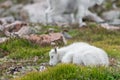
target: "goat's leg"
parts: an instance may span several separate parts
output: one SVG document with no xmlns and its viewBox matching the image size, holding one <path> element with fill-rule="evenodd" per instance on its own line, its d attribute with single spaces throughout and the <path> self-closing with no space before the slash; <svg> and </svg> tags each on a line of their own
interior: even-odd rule
<svg viewBox="0 0 120 80">
<path fill-rule="evenodd" d="M 72 12 L 71 16 L 72 24 L 75 24 L 76 22 L 76 12 L 74 15 Z"/>
<path fill-rule="evenodd" d="M 45 24 L 47 27 L 48 23 L 48 13 L 50 12 L 51 8 L 51 1 L 49 0 L 47 0 L 48 6 L 48 7 L 45 11 Z"/>
<path fill-rule="evenodd" d="M 78 11 L 76 15 L 76 21 L 79 23 L 79 27 L 86 26 L 86 24 L 87 23 L 83 22 L 83 17 L 85 16 L 86 8 L 85 10 L 84 6 L 80 5 L 82 6 L 79 6 Z"/>
<path fill-rule="evenodd" d="M 62 14 L 61 12 L 61 15 L 65 21 L 66 23 L 63 24 L 68 24 L 69 27 L 72 23 L 72 15 L 70 14 Z"/>
<path fill-rule="evenodd" d="M 48 25 L 50 21 L 49 20 L 50 18 L 49 14 L 51 14 L 52 10 L 52 0 L 47 0 L 48 6 L 48 7 L 45 12 L 45 24 Z"/>
<path fill-rule="evenodd" d="M 47 27 L 48 23 L 48 16 L 49 10 L 48 8 L 45 12 L 45 24 Z"/>
<path fill-rule="evenodd" d="M 98 14 L 93 13 L 88 10 L 86 12 L 86 16 L 91 19 L 98 23 L 101 23 L 105 21 L 97 15 Z"/>
<path fill-rule="evenodd" d="M 45 23 L 46 25 L 51 24 L 55 23 L 54 22 L 54 21 L 53 17 L 55 13 L 54 8 L 52 8 L 52 0 L 47 0 L 48 2 L 48 7 L 45 12 Z"/>
<path fill-rule="evenodd" d="M 55 23 L 54 17 L 56 13 L 55 13 L 53 9 L 49 8 L 45 11 L 45 17 L 46 25 L 51 24 L 49 25 L 54 25 Z"/>
<path fill-rule="evenodd" d="M 69 24 L 71 25 L 75 23 L 75 18 L 73 13 L 72 13 L 70 14 L 69 15 Z"/>
</svg>

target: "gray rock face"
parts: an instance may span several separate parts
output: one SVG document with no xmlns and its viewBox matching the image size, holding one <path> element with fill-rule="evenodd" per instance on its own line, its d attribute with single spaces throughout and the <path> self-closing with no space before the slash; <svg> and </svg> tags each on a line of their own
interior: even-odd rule
<svg viewBox="0 0 120 80">
<path fill-rule="evenodd" d="M 108 23 L 111 25 L 120 26 L 120 19 L 115 19 L 111 22 Z"/>
<path fill-rule="evenodd" d="M 102 17 L 106 20 L 110 21 L 115 19 L 119 19 L 120 17 L 120 10 L 113 10 L 105 12 L 102 14 Z"/>
<path fill-rule="evenodd" d="M 120 25 L 120 9 L 114 9 L 116 10 L 111 10 L 103 13 L 102 15 L 104 19 L 104 20 L 108 21 L 108 24 L 118 26 Z"/>
</svg>

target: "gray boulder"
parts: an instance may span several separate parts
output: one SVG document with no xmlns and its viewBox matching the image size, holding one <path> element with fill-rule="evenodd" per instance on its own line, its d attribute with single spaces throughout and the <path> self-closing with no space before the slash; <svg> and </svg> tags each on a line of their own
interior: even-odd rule
<svg viewBox="0 0 120 80">
<path fill-rule="evenodd" d="M 102 15 L 103 19 L 110 21 L 114 20 L 115 19 L 119 19 L 120 17 L 120 10 L 118 9 L 114 10 L 112 10 L 104 12 Z"/>
<path fill-rule="evenodd" d="M 23 27 L 19 30 L 20 31 L 13 33 L 16 35 L 17 35 L 22 38 L 23 37 L 27 35 L 34 34 L 35 32 L 31 27 L 25 26 Z"/>
<path fill-rule="evenodd" d="M 0 37 L 0 43 L 2 43 L 8 40 L 10 38 L 4 37 Z"/>
<path fill-rule="evenodd" d="M 107 11 L 102 14 L 102 16 L 104 19 L 105 20 L 106 20 L 108 24 L 116 26 L 119 26 L 120 24 L 120 9 L 117 9 L 113 10 Z"/>
</svg>

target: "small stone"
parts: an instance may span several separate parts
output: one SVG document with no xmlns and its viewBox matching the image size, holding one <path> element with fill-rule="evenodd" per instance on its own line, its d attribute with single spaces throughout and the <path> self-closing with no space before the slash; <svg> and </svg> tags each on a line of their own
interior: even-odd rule
<svg viewBox="0 0 120 80">
<path fill-rule="evenodd" d="M 1 3 L 0 4 L 0 8 L 10 8 L 13 4 L 11 0 L 6 0 L 5 2 Z"/>
<path fill-rule="evenodd" d="M 67 39 L 71 39 L 73 37 L 65 31 L 62 32 L 62 33 L 65 38 Z"/>
<path fill-rule="evenodd" d="M 108 30 L 120 30 L 120 27 L 112 26 L 107 23 L 103 23 L 102 25 L 101 23 L 101 27 L 102 27 Z"/>
<path fill-rule="evenodd" d="M 0 43 L 2 43 L 8 40 L 10 38 L 5 37 L 1 37 L 3 38 L 0 38 Z"/>
<path fill-rule="evenodd" d="M 40 66 L 39 71 L 41 72 L 47 69 L 46 68 L 45 66 L 44 66 Z"/>
</svg>

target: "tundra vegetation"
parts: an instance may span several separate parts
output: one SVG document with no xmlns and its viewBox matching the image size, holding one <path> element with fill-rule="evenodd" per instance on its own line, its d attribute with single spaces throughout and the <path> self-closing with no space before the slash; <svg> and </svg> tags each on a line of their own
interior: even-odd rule
<svg viewBox="0 0 120 80">
<path fill-rule="evenodd" d="M 38 34 L 43 34 L 50 28 L 56 29 L 55 30 L 55 32 L 59 32 L 65 29 L 69 31 L 68 33 L 72 36 L 72 39 L 67 40 L 67 45 L 68 45 L 74 42 L 85 42 L 95 46 L 101 48 L 107 52 L 109 57 L 110 62 L 110 66 L 108 67 L 92 67 L 79 65 L 69 64 L 59 64 L 55 66 L 49 66 L 45 67 L 48 68 L 42 72 L 36 71 L 37 70 L 24 74 L 20 75 L 18 78 L 14 78 L 13 75 L 6 75 L 2 75 L 8 71 L 5 70 L 9 70 L 5 67 L 7 66 L 9 69 L 9 66 L 19 64 L 25 67 L 31 65 L 32 65 L 37 69 L 39 68 L 41 63 L 48 63 L 49 61 L 49 51 L 54 47 L 48 46 L 40 46 L 37 44 L 32 43 L 24 39 L 14 38 L 11 39 L 5 42 L 0 44 L 0 76 L 0 80 L 2 76 L 3 76 L 7 79 L 4 80 L 10 80 L 8 79 L 15 80 L 120 80 L 120 30 L 107 30 L 101 27 L 97 24 L 96 23 L 86 22 L 88 26 L 79 28 L 77 27 L 64 27 L 64 28 L 56 26 L 44 26 L 38 24 L 34 24 L 41 27 L 42 26 L 42 28 Z M 112 5 L 111 2 L 113 0 L 106 0 L 110 3 L 105 3 L 106 8 L 103 10 L 97 11 L 100 12 L 100 13 L 107 10 L 110 10 Z M 20 3 L 27 3 L 31 0 L 12 0 L 15 4 Z M 116 0 L 117 6 L 120 7 L 120 1 L 118 0 Z M 2 37 L 4 36 L 1 31 L 0 32 L 0 37 Z M 33 61 L 35 57 L 38 57 L 38 60 Z M 59 45 L 57 46 L 62 47 L 64 46 L 59 44 Z M 3 55 L 3 53 L 7 53 L 6 56 Z M 0 2 L 6 1 L 4 0 L 0 0 Z M 4 58 L 1 58 L 1 57 L 3 57 L 4 56 Z M 4 61 L 3 59 L 4 59 L 6 60 Z M 5 62 L 7 61 L 8 63 Z M 10 60 L 10 64 L 9 62 Z"/>
<path fill-rule="evenodd" d="M 69 28 L 65 28 L 69 30 L 69 35 L 70 33 L 73 37 L 72 39 L 68 40 L 68 44 L 70 44 L 74 42 L 83 41 L 91 44 L 101 48 L 105 50 L 108 54 L 109 57 L 111 61 L 111 65 L 110 66 L 106 68 L 102 67 L 92 67 L 78 66 L 71 64 L 60 64 L 56 66 L 52 67 L 47 67 L 47 70 L 46 70 L 42 72 L 32 72 L 25 75 L 21 78 L 14 79 L 17 80 L 57 80 L 55 79 L 62 80 L 89 80 L 87 79 L 94 80 L 119 80 L 120 78 L 120 41 L 120 31 L 116 31 L 108 30 L 102 28 L 95 24 L 91 23 L 88 27 L 78 28 L 73 28 L 75 29 Z M 30 63 L 33 64 L 37 63 L 38 65 L 41 63 L 48 62 L 49 60 L 49 55 L 48 53 L 52 47 L 50 46 L 44 46 L 46 47 L 39 46 L 36 44 L 34 44 L 23 39 L 12 39 L 0 45 L 0 49 L 1 48 L 4 50 L 9 52 L 8 58 L 11 59 L 18 60 L 16 61 L 23 60 L 31 60 L 36 56 L 40 57 L 39 58 L 39 60 L 37 62 L 33 63 L 34 62 Z M 50 27 L 47 26 L 42 29 L 42 33 L 44 33 L 46 29 L 47 29 Z M 61 28 L 51 26 L 53 28 L 57 29 L 55 30 L 58 31 L 63 29 Z M 3 70 L 2 70 L 3 72 L 5 71 Z"/>
</svg>

